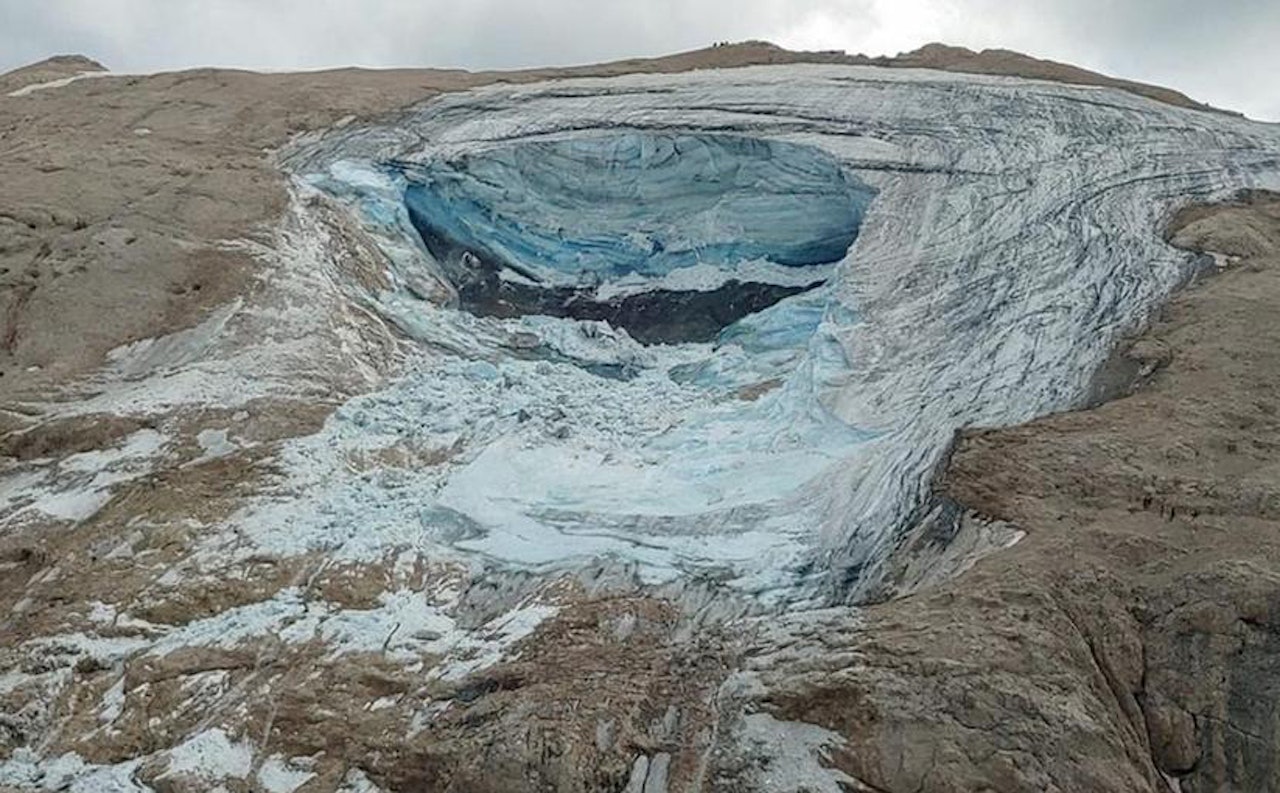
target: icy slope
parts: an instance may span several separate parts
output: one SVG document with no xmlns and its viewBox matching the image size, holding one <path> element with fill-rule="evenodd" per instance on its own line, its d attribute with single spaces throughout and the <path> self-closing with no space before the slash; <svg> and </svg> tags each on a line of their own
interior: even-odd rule
<svg viewBox="0 0 1280 793">
<path fill-rule="evenodd" d="M 604 555 L 632 562 L 651 581 L 706 574 L 756 593 L 793 597 L 825 585 L 848 589 L 892 547 L 896 535 L 926 503 L 928 481 L 957 428 L 1012 423 L 1077 405 L 1115 340 L 1206 264 L 1165 245 L 1154 232 L 1176 204 L 1278 182 L 1280 136 L 1275 127 L 1167 106 L 1118 92 L 1008 79 L 849 67 L 785 66 L 488 88 L 442 98 L 375 125 L 356 125 L 299 143 L 284 161 L 302 180 L 345 203 L 389 256 L 396 286 L 374 295 L 382 312 L 424 343 L 421 358 L 398 383 L 343 408 L 320 435 L 295 445 L 291 469 L 305 502 L 240 516 L 260 544 L 335 548 L 358 557 L 401 542 L 518 565 L 561 566 Z M 343 468 L 349 453 L 404 445 L 438 452 L 439 464 L 371 476 Z M 645 334 L 655 320 L 734 300 L 752 294 L 710 334 Z M 639 315 L 618 308 L 638 295 L 650 301 Z"/>
</svg>

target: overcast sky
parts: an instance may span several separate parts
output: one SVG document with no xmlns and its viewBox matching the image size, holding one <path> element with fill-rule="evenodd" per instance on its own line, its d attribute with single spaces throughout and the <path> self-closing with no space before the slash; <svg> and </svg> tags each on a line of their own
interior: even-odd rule
<svg viewBox="0 0 1280 793">
<path fill-rule="evenodd" d="M 58 53 L 83 53 L 118 71 L 146 71 L 212 65 L 269 68 L 306 68 L 337 65 L 416 65 L 498 68 L 582 63 L 692 49 L 720 40 L 767 39 L 793 48 L 839 49 L 870 54 L 894 54 L 936 40 L 977 48 L 1002 46 L 1124 77 L 1171 86 L 1199 100 L 1280 122 L 1280 0 L 629 0 L 613 2 L 606 0 L 0 0 L 0 71 Z"/>
</svg>

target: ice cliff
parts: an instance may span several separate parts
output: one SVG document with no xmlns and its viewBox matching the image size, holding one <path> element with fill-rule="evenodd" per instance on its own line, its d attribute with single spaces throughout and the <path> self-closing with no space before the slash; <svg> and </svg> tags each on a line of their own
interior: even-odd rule
<svg viewBox="0 0 1280 793">
<path fill-rule="evenodd" d="M 406 169 L 405 201 L 411 223 L 457 289 L 461 304 L 470 311 L 495 316 L 534 314 L 604 320 L 644 342 L 712 341 L 719 330 L 821 281 L 807 269 L 841 260 L 853 242 L 871 192 L 820 149 L 751 138 L 632 132 L 523 143 Z M 739 266 L 750 263 L 773 282 L 744 278 Z"/>
<path fill-rule="evenodd" d="M 303 187 L 344 206 L 385 253 L 394 283 L 367 291 L 372 306 L 418 342 L 404 376 L 342 407 L 319 435 L 294 442 L 285 466 L 305 498 L 284 508 L 264 503 L 238 517 L 258 546 L 282 552 L 321 547 L 357 558 L 404 545 L 502 567 L 560 569 L 606 558 L 655 583 L 691 577 L 717 581 L 766 600 L 803 600 L 847 593 L 882 560 L 929 502 L 929 481 L 959 428 L 1011 424 L 1080 405 L 1113 344 L 1207 263 L 1168 246 L 1155 232 L 1178 204 L 1277 182 L 1275 129 L 1104 89 L 920 71 L 797 65 L 491 87 L 442 97 L 395 115 L 300 139 L 281 158 Z M 350 454 L 405 442 L 431 452 L 438 465 L 368 474 L 343 465 Z"/>
</svg>

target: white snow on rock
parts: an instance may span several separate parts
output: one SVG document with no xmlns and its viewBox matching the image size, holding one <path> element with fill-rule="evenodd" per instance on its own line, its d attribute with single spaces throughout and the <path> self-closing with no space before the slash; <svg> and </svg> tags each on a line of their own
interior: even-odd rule
<svg viewBox="0 0 1280 793">
<path fill-rule="evenodd" d="M 116 447 L 73 454 L 53 463 L 33 469 L 20 470 L 0 478 L 0 527 L 19 525 L 24 522 L 45 517 L 67 521 L 80 521 L 89 518 L 111 499 L 113 486 L 136 479 L 151 472 L 155 459 L 163 450 L 169 438 L 154 430 L 142 429 L 133 433 Z"/>
<path fill-rule="evenodd" d="M 112 765 L 97 765 L 86 762 L 74 752 L 47 759 L 40 758 L 28 748 L 17 748 L 9 759 L 0 763 L 0 785 L 22 790 L 57 791 L 64 793 L 152 793 L 153 789 L 134 778 L 142 760 L 132 760 Z"/>
<path fill-rule="evenodd" d="M 297 768 L 289 764 L 283 756 L 276 754 L 270 756 L 264 761 L 257 774 L 258 782 L 267 793 L 292 793 L 314 777 L 316 773 L 303 769 Z"/>
<path fill-rule="evenodd" d="M 19 97 L 28 96 L 37 92 L 65 87 L 81 80 L 86 79 L 114 76 L 111 72 L 101 71 L 85 71 L 66 77 L 44 82 L 27 85 L 5 94 L 9 97 Z"/>
<path fill-rule="evenodd" d="M 169 765 L 163 777 L 185 775 L 208 780 L 235 779 L 246 779 L 252 771 L 254 749 L 250 742 L 232 740 L 223 729 L 215 727 L 200 732 L 168 751 Z"/>
<path fill-rule="evenodd" d="M 373 783 L 364 772 L 358 769 L 353 769 L 344 776 L 342 787 L 338 788 L 338 793 L 382 793 L 382 789 Z"/>
<path fill-rule="evenodd" d="M 196 464 L 226 456 L 232 454 L 239 449 L 238 445 L 229 439 L 227 429 L 216 429 L 208 428 L 200 431 L 196 437 L 197 444 L 201 447 L 203 453 L 189 464 Z"/>
<path fill-rule="evenodd" d="M 119 718 L 123 711 L 125 703 L 125 680 L 123 674 L 119 679 L 111 686 L 103 696 L 98 715 L 99 721 L 105 724 L 110 724 Z"/>
<path fill-rule="evenodd" d="M 758 778 L 754 780 L 757 789 L 769 793 L 840 793 L 851 788 L 858 789 L 859 785 L 845 773 L 829 766 L 831 749 L 845 743 L 838 733 L 806 723 L 781 721 L 766 713 L 749 714 L 743 720 L 741 740 L 747 753 L 756 758 L 767 758 L 767 762 L 759 762 Z"/>
</svg>

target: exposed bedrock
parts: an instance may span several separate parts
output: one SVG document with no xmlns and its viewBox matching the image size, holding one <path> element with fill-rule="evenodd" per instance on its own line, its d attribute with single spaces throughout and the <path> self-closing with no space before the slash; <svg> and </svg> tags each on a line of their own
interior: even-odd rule
<svg viewBox="0 0 1280 793">
<path fill-rule="evenodd" d="M 426 244 L 443 262 L 462 306 L 480 316 L 506 318 L 534 315 L 608 322 L 643 343 L 713 342 L 719 332 L 742 318 L 760 311 L 785 298 L 812 288 L 730 280 L 712 289 L 682 291 L 657 289 L 627 296 L 597 299 L 592 288 L 559 287 L 512 280 L 504 276 L 510 269 L 499 260 L 458 247 L 432 230 L 411 207 L 410 213 Z"/>
</svg>

